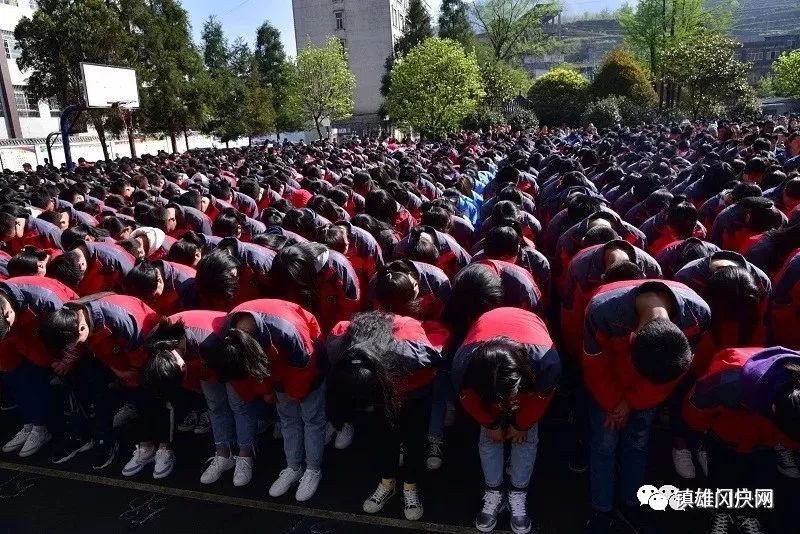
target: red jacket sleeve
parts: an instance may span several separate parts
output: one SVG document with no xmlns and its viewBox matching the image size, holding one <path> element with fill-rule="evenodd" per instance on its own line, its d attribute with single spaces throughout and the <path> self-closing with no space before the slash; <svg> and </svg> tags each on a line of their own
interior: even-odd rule
<svg viewBox="0 0 800 534">
<path fill-rule="evenodd" d="M 606 337 L 602 332 L 598 331 L 592 319 L 591 314 L 587 311 L 585 322 L 585 332 L 583 361 L 584 377 L 586 385 L 596 402 L 606 411 L 612 411 L 623 399 L 623 388 L 619 383 L 611 361 L 613 356 L 610 344 L 606 342 Z"/>
<path fill-rule="evenodd" d="M 496 428 L 496 417 L 484 408 L 477 394 L 471 390 L 462 390 L 460 397 L 460 401 L 462 406 L 469 415 L 484 427 L 491 428 Z"/>
<path fill-rule="evenodd" d="M 553 395 L 552 391 L 548 396 L 542 396 L 536 393 L 532 392 L 523 394 L 519 396 L 519 406 L 515 416 L 514 426 L 519 430 L 527 430 L 533 427 L 543 416 L 548 407 Z"/>
</svg>

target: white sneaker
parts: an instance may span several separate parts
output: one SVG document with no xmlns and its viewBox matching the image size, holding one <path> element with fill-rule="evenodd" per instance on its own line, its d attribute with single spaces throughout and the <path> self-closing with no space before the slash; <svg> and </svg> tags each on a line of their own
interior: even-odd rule
<svg viewBox="0 0 800 534">
<path fill-rule="evenodd" d="M 794 454 L 791 450 L 787 449 L 781 445 L 777 445 L 774 449 L 777 456 L 776 466 L 779 472 L 784 476 L 788 478 L 800 478 L 800 469 L 797 464 Z"/>
<path fill-rule="evenodd" d="M 680 449 L 672 448 L 672 457 L 675 470 L 680 477 L 684 479 L 694 479 L 696 475 L 695 466 L 692 459 L 692 452 L 689 448 Z"/>
<path fill-rule="evenodd" d="M 174 451 L 170 449 L 163 449 L 159 448 L 155 454 L 155 463 L 153 475 L 153 479 L 161 479 L 170 475 L 174 469 L 175 457 Z"/>
<path fill-rule="evenodd" d="M 419 496 L 416 488 L 412 489 L 403 489 L 404 505 L 404 514 L 407 520 L 414 521 L 418 520 L 422 517 L 424 510 L 419 498 Z"/>
<path fill-rule="evenodd" d="M 197 423 L 193 430 L 194 434 L 204 434 L 208 433 L 211 427 L 209 412 L 205 411 L 199 414 Z"/>
<path fill-rule="evenodd" d="M 123 466 L 122 475 L 128 477 L 135 475 L 142 471 L 145 466 L 155 460 L 155 448 L 151 447 L 147 448 L 137 445 L 130 460 Z"/>
<path fill-rule="evenodd" d="M 303 474 L 302 470 L 297 470 L 287 467 L 280 472 L 278 477 L 269 489 L 269 495 L 272 497 L 279 497 L 285 494 L 293 484 L 302 478 Z"/>
<path fill-rule="evenodd" d="M 129 404 L 125 404 L 115 413 L 113 420 L 113 428 L 118 428 L 137 418 L 138 417 L 138 413 L 135 407 Z"/>
<path fill-rule="evenodd" d="M 311 499 L 314 495 L 322 478 L 322 474 L 321 470 L 316 470 L 306 469 L 299 481 L 299 485 L 295 497 L 298 502 L 303 502 Z"/>
<path fill-rule="evenodd" d="M 26 440 L 19 453 L 19 457 L 28 457 L 33 455 L 52 439 L 51 433 L 45 428 L 40 431 L 35 429 L 31 431 Z"/>
<path fill-rule="evenodd" d="M 708 476 L 708 455 L 707 451 L 703 448 L 698 448 L 696 455 L 697 462 L 706 477 Z"/>
<path fill-rule="evenodd" d="M 325 430 L 325 446 L 329 445 L 332 439 L 333 439 L 337 432 L 334 426 L 331 422 L 327 422 Z"/>
<path fill-rule="evenodd" d="M 25 425 L 17 434 L 2 447 L 2 452 L 7 453 L 16 451 L 22 448 L 27 440 L 32 430 L 32 425 Z"/>
<path fill-rule="evenodd" d="M 202 484 L 210 484 L 217 481 L 224 472 L 231 469 L 235 466 L 235 461 L 232 456 L 226 457 L 216 455 L 207 460 L 208 466 L 201 476 L 200 480 Z"/>
<path fill-rule="evenodd" d="M 281 424 L 280 422 L 276 422 L 273 428 L 273 439 L 282 439 L 282 435 Z"/>
<path fill-rule="evenodd" d="M 334 444 L 335 448 L 341 450 L 348 448 L 352 443 L 354 436 L 354 426 L 350 423 L 344 423 L 341 430 L 337 434 Z"/>
<path fill-rule="evenodd" d="M 198 420 L 198 414 L 196 410 L 190 410 L 187 414 L 183 421 L 177 426 L 177 430 L 181 432 L 189 432 L 193 431 L 197 424 Z"/>
<path fill-rule="evenodd" d="M 377 488 L 363 504 L 363 511 L 370 514 L 374 514 L 380 511 L 384 506 L 388 500 L 396 494 L 396 485 L 389 487 L 386 486 L 380 481 Z"/>
<path fill-rule="evenodd" d="M 249 457 L 235 456 L 235 467 L 233 481 L 234 486 L 239 487 L 249 484 L 252 478 L 253 463 L 254 465 L 253 457 Z"/>
</svg>

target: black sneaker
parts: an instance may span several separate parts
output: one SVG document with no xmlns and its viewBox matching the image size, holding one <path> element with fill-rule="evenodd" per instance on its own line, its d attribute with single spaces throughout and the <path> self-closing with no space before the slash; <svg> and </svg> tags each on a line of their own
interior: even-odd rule
<svg viewBox="0 0 800 534">
<path fill-rule="evenodd" d="M 586 445 L 582 442 L 576 442 L 571 455 L 568 461 L 568 467 L 572 472 L 580 474 L 585 473 L 588 468 L 588 451 Z"/>
<path fill-rule="evenodd" d="M 592 515 L 585 525 L 584 530 L 584 534 L 608 534 L 611 530 L 613 523 L 613 518 L 610 512 L 593 511 Z"/>
<path fill-rule="evenodd" d="M 765 531 L 761 523 L 756 517 L 741 515 L 733 515 L 733 522 L 738 530 L 739 534 L 764 534 Z"/>
<path fill-rule="evenodd" d="M 487 488 L 483 498 L 483 506 L 476 518 L 475 525 L 478 530 L 482 532 L 490 532 L 496 527 L 498 515 L 506 508 L 506 501 L 504 493 L 500 490 Z"/>
<path fill-rule="evenodd" d="M 729 514 L 716 512 L 713 515 L 710 528 L 707 534 L 733 534 L 734 530 L 733 521 Z"/>
<path fill-rule="evenodd" d="M 51 462 L 55 464 L 60 464 L 70 460 L 79 453 L 86 452 L 93 448 L 95 442 L 91 439 L 84 439 L 71 437 L 67 437 L 58 441 L 53 447 L 51 458 Z"/>
<path fill-rule="evenodd" d="M 617 509 L 617 516 L 632 529 L 638 534 L 656 534 L 657 530 L 654 523 L 652 513 L 652 509 L 648 507 L 628 506 L 622 506 Z"/>
<path fill-rule="evenodd" d="M 16 409 L 17 405 L 13 397 L 7 389 L 8 388 L 0 387 L 0 411 L 10 411 Z"/>
<path fill-rule="evenodd" d="M 94 448 L 94 457 L 92 461 L 92 468 L 95 470 L 99 470 L 103 469 L 111 464 L 115 458 L 118 449 L 118 445 L 116 442 L 106 441 L 98 441 Z"/>
<path fill-rule="evenodd" d="M 508 501 L 511 514 L 511 528 L 514 534 L 527 534 L 531 531 L 532 524 L 526 508 L 527 490 L 512 490 L 508 492 Z"/>
</svg>

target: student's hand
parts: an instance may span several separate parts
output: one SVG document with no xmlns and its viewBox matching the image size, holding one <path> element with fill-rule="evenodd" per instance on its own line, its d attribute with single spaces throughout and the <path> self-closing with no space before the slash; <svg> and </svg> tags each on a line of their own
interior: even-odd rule
<svg viewBox="0 0 800 534">
<path fill-rule="evenodd" d="M 507 432 L 507 438 L 513 443 L 522 443 L 527 441 L 527 437 L 528 431 L 519 430 L 510 425 Z"/>
<path fill-rule="evenodd" d="M 51 367 L 57 376 L 65 376 L 69 371 L 71 366 L 64 362 L 59 360 L 51 362 Z"/>
<path fill-rule="evenodd" d="M 502 428 L 491 429 L 486 427 L 485 429 L 487 436 L 491 442 L 496 443 L 503 443 L 505 436 Z"/>
<path fill-rule="evenodd" d="M 604 424 L 605 429 L 609 431 L 614 431 L 619 430 L 625 426 L 630 412 L 630 408 L 625 400 L 622 400 L 612 411 L 607 414 Z"/>
</svg>

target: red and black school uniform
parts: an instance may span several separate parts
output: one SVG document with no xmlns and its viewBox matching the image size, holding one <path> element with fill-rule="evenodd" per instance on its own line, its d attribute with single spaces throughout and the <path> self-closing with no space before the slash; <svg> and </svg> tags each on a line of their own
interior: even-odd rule
<svg viewBox="0 0 800 534">
<path fill-rule="evenodd" d="M 172 231 L 167 234 L 179 240 L 183 234 L 189 231 L 193 231 L 199 234 L 212 235 L 212 220 L 203 212 L 195 208 L 171 203 L 166 207 L 175 209 L 179 225 Z"/>
<path fill-rule="evenodd" d="M 524 269 L 530 273 L 539 289 L 542 293 L 542 298 L 545 303 L 549 302 L 550 291 L 551 287 L 551 273 L 550 264 L 546 257 L 532 246 L 532 244 L 523 244 L 511 263 Z M 480 262 L 487 259 L 485 252 L 481 249 L 473 255 L 472 262 Z"/>
<path fill-rule="evenodd" d="M 716 217 L 707 238 L 725 250 L 743 251 L 748 244 L 748 240 L 752 237 L 758 234 L 747 227 L 747 221 L 749 209 L 740 202 L 727 207 L 721 211 Z M 780 214 L 782 218 L 782 226 L 786 225 L 788 218 L 773 206 L 772 209 Z"/>
<path fill-rule="evenodd" d="M 155 266 L 162 274 L 164 285 L 162 294 L 148 299 L 149 305 L 161 316 L 168 316 L 183 311 L 195 309 L 198 305 L 195 282 L 196 272 L 194 268 L 164 260 L 155 261 Z"/>
<path fill-rule="evenodd" d="M 22 237 L 13 237 L 5 243 L 4 250 L 13 257 L 17 254 L 26 246 L 30 245 L 44 250 L 51 249 L 61 249 L 61 230 L 53 224 L 44 220 L 31 216 L 27 220 Z"/>
<path fill-rule="evenodd" d="M 345 255 L 350 262 L 358 277 L 362 293 L 366 293 L 370 279 L 374 276 L 378 268 L 382 266 L 384 262 L 380 246 L 373 236 L 368 232 L 345 221 L 341 221 L 335 224 L 346 228 L 348 232 L 349 247 Z"/>
<path fill-rule="evenodd" d="M 647 250 L 651 255 L 656 255 L 668 245 L 679 239 L 672 231 L 666 221 L 666 210 L 661 212 L 648 219 L 640 226 L 640 230 L 644 233 L 647 240 L 648 249 Z M 698 221 L 695 226 L 692 236 L 698 239 L 705 239 L 706 235 L 706 228 Z"/>
<path fill-rule="evenodd" d="M 83 277 L 76 288 L 76 292 L 83 297 L 103 291 L 124 291 L 124 278 L 133 267 L 136 261 L 134 257 L 120 246 L 112 243 L 98 242 L 87 242 L 82 244 L 87 253 L 86 262 L 87 266 Z"/>
<path fill-rule="evenodd" d="M 770 300 L 767 314 L 768 338 L 770 343 L 800 350 L 800 329 L 798 323 L 800 316 L 800 249 L 796 249 L 787 259 L 774 279 L 774 285 Z"/>
<path fill-rule="evenodd" d="M 421 262 L 412 261 L 420 275 L 418 299 L 416 311 L 412 316 L 420 321 L 439 320 L 451 293 L 451 282 L 444 272 L 437 267 Z M 375 309 L 381 309 L 374 300 L 375 296 L 376 275 L 370 279 L 366 294 L 370 306 Z"/>
<path fill-rule="evenodd" d="M 483 260 L 477 263 L 487 266 L 501 278 L 504 291 L 503 306 L 515 307 L 542 314 L 544 304 L 541 291 L 529 272 L 521 267 L 504 261 L 496 260 Z"/>
<path fill-rule="evenodd" d="M 355 312 L 362 310 L 362 299 L 358 276 L 350 261 L 342 254 L 336 251 L 328 250 L 327 260 L 318 273 L 319 295 L 319 311 L 318 319 L 323 333 L 327 333 L 337 322 L 350 319 Z"/>
<path fill-rule="evenodd" d="M 431 227 L 424 227 L 425 233 L 429 234 L 440 254 L 436 266 L 443 270 L 451 279 L 462 268 L 470 262 L 471 257 L 467 251 L 450 235 L 439 231 Z M 393 253 L 393 259 L 399 259 L 407 256 L 410 243 L 410 238 L 406 235 L 394 246 Z"/>
<path fill-rule="evenodd" d="M 662 270 L 662 274 L 665 279 L 673 279 L 676 272 L 686 265 L 684 258 L 687 247 L 698 244 L 702 244 L 710 254 L 721 251 L 718 245 L 692 237 L 690 238 L 673 242 L 664 247 L 655 257 Z"/>
</svg>

